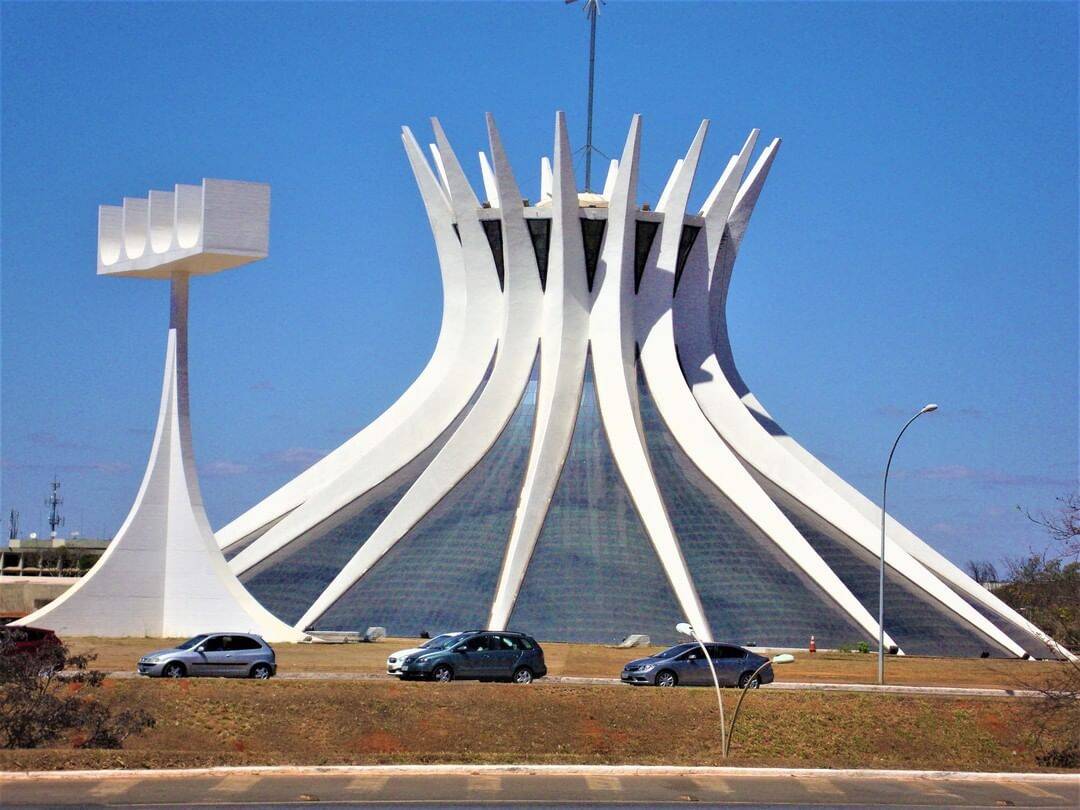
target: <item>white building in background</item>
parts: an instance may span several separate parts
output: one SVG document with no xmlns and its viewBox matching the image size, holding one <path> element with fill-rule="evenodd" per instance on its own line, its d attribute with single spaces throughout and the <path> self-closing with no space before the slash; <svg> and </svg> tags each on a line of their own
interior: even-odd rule
<svg viewBox="0 0 1080 810">
<path fill-rule="evenodd" d="M 192 450 L 188 389 L 187 332 L 189 280 L 265 258 L 268 250 L 270 188 L 265 184 L 206 179 L 201 186 L 177 185 L 173 192 L 151 191 L 148 198 L 125 198 L 122 206 L 99 207 L 98 274 L 170 280 L 171 304 L 163 386 L 156 429 L 148 465 L 134 503 L 123 524 L 92 570 L 62 595 L 14 624 L 48 627 L 63 636 L 189 636 L 210 630 L 258 633 L 270 641 L 299 641 L 304 635 L 278 619 L 258 603 L 230 571 L 216 543 L 202 503 Z"/>
<path fill-rule="evenodd" d="M 635 116 L 620 160 L 612 162 L 602 194 L 577 189 L 562 114 L 557 116 L 553 159 L 541 161 L 541 199 L 524 201 L 492 120 L 488 118 L 490 153 L 480 153 L 484 203 L 470 186 L 437 120 L 430 163 L 407 127 L 402 138 L 433 232 L 444 288 L 443 322 L 433 356 L 418 378 L 384 414 L 336 450 L 217 532 L 231 570 L 264 605 L 299 631 L 357 629 L 378 624 L 399 635 L 479 627 L 524 629 L 542 639 L 609 642 L 634 631 L 667 641 L 677 621 L 688 620 L 706 637 L 777 646 L 804 646 L 813 634 L 821 647 L 877 640 L 878 508 L 788 437 L 751 393 L 732 361 L 725 312 L 732 267 L 780 142 L 774 139 L 754 158 L 758 131 L 752 132 L 700 206 L 691 204 L 691 191 L 708 124 L 703 123 L 652 211 L 637 200 L 641 123 Z M 1043 657 L 1063 653 L 1059 646 L 898 523 L 888 522 L 885 638 L 907 653 Z"/>
</svg>

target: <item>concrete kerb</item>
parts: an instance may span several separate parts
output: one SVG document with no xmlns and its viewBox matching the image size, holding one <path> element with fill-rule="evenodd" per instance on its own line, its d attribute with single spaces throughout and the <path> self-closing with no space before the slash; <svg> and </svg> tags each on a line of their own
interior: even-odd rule
<svg viewBox="0 0 1080 810">
<path fill-rule="evenodd" d="M 789 691 L 821 691 L 852 692 L 949 697 L 1032 698 L 1042 697 L 1042 693 L 1032 690 L 985 688 L 862 684 L 846 683 L 774 682 L 761 688 L 766 690 Z M 375 681 L 393 681 L 394 677 L 384 673 L 366 672 L 284 672 L 277 675 L 281 680 Z M 572 676 L 548 676 L 533 682 L 538 685 L 585 685 L 624 686 L 618 678 Z M 116 671 L 107 673 L 108 677 L 122 679 L 141 677 L 135 671 Z"/>
<path fill-rule="evenodd" d="M 242 766 L 225 766 L 201 768 L 51 771 L 0 771 L 0 781 L 42 781 L 51 779 L 80 780 L 172 778 L 242 775 L 265 776 L 314 776 L 318 775 L 365 776 L 490 775 L 609 776 L 796 777 L 820 777 L 854 779 L 918 779 L 936 781 L 996 782 L 1005 781 L 1080 783 L 1080 772 L 995 772 L 858 769 L 705 766 L 625 765 L 492 764 L 484 765 L 452 764 L 425 764 L 419 765 Z"/>
</svg>

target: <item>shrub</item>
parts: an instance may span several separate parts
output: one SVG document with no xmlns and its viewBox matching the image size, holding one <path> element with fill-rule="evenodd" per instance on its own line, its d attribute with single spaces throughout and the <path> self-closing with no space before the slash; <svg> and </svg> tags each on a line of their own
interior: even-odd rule
<svg viewBox="0 0 1080 810">
<path fill-rule="evenodd" d="M 119 748 L 128 736 L 154 726 L 154 718 L 141 709 L 115 711 L 96 700 L 89 692 L 100 687 L 105 677 L 103 672 L 87 669 L 94 656 L 86 655 L 73 656 L 63 644 L 44 645 L 28 651 L 15 651 L 15 643 L 26 635 L 15 627 L 0 636 L 0 748 L 34 748 L 53 742 L 69 732 L 82 732 L 85 736 L 79 747 L 94 748 Z"/>
</svg>

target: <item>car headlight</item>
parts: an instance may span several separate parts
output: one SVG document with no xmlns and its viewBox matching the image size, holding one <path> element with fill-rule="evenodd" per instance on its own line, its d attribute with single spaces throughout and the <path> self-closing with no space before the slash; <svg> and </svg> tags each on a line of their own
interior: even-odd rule
<svg viewBox="0 0 1080 810">
<path fill-rule="evenodd" d="M 404 663 L 409 664 L 413 663 L 417 661 L 417 657 L 413 656 L 409 656 L 411 657 L 406 657 L 403 662 Z"/>
<path fill-rule="evenodd" d="M 637 671 L 644 673 L 655 669 L 656 664 L 648 664 L 639 666 Z"/>
</svg>

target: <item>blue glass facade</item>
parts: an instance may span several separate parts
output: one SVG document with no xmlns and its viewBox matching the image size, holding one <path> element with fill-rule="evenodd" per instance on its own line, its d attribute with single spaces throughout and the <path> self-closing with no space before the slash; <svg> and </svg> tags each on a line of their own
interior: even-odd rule
<svg viewBox="0 0 1080 810">
<path fill-rule="evenodd" d="M 390 635 L 414 636 L 424 631 L 432 633 L 485 627 L 524 477 L 534 425 L 536 382 L 531 380 L 515 412 L 488 454 L 418 523 L 313 625 L 317 629 L 354 630 L 372 626 L 385 626 Z"/>
<path fill-rule="evenodd" d="M 886 564 L 885 599 L 885 630 L 907 654 L 978 657 L 984 652 L 993 657 L 1012 657 L 1006 650 L 939 604 Z M 759 477 L 759 483 L 859 601 L 876 617 L 878 610 L 879 565 L 876 556 L 863 549 L 816 514 L 771 483 Z"/>
<path fill-rule="evenodd" d="M 1027 631 L 968 596 L 948 583 L 944 583 L 949 587 L 978 612 L 997 626 L 1013 641 L 1022 647 L 1031 657 L 1052 659 L 1061 657 L 1051 647 Z"/>
<path fill-rule="evenodd" d="M 599 414 L 590 359 L 581 398 L 577 422 L 568 455 L 510 619 L 509 628 L 528 632 L 540 639 L 614 644 L 630 633 L 648 633 L 655 644 L 675 641 L 674 625 L 684 619 L 659 560 L 637 514 L 612 456 Z"/>
<path fill-rule="evenodd" d="M 715 639 L 741 643 L 786 647 L 806 646 L 812 633 L 823 648 L 870 639 L 867 633 L 856 624 L 757 527 L 718 490 L 680 448 L 661 417 L 643 378 L 639 378 L 642 418 L 654 470 L 663 498 Z"/>
<path fill-rule="evenodd" d="M 483 387 L 481 383 L 464 409 L 433 443 L 407 465 L 325 521 L 276 552 L 240 576 L 241 582 L 265 607 L 285 622 L 295 624 L 381 523 L 450 437 L 470 410 Z M 490 363 L 484 381 L 492 368 Z"/>
</svg>

